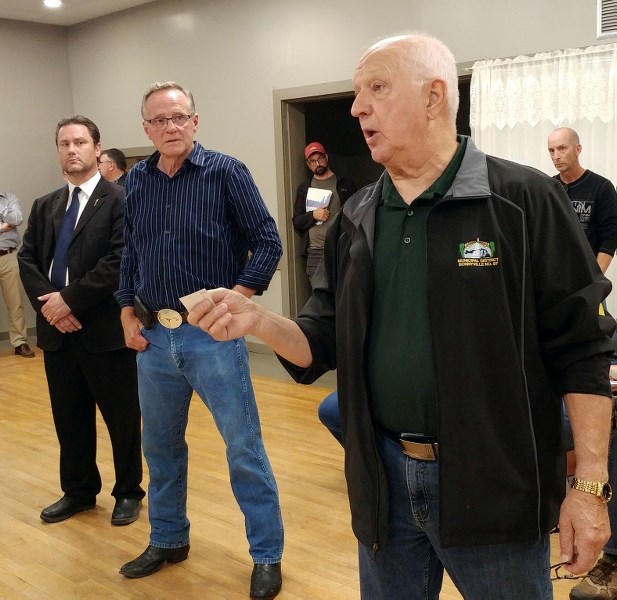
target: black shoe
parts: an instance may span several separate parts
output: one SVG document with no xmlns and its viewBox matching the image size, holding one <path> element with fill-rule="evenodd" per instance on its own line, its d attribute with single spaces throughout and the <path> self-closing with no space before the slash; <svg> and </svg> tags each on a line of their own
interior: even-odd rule
<svg viewBox="0 0 617 600">
<path fill-rule="evenodd" d="M 35 356 L 35 354 L 27 343 L 23 343 L 15 348 L 15 355 L 17 355 L 28 358 L 31 358 Z"/>
<path fill-rule="evenodd" d="M 49 523 L 59 522 L 68 519 L 77 513 L 89 510 L 95 507 L 95 503 L 85 503 L 65 495 L 60 500 L 44 509 L 41 513 L 40 517 L 42 521 Z"/>
<path fill-rule="evenodd" d="M 128 578 L 138 578 L 147 576 L 152 574 L 159 570 L 166 562 L 175 563 L 183 561 L 188 557 L 190 545 L 188 544 L 178 548 L 160 548 L 149 545 L 147 549 L 138 557 L 122 566 L 120 570 L 121 574 Z"/>
<path fill-rule="evenodd" d="M 116 501 L 111 518 L 111 525 L 118 526 L 127 525 L 137 520 L 139 516 L 141 505 L 141 500 L 136 498 L 121 498 Z"/>
<path fill-rule="evenodd" d="M 251 578 L 250 597 L 253 600 L 271 600 L 277 596 L 281 589 L 282 583 L 281 562 L 272 564 L 255 564 L 253 570 Z"/>
</svg>

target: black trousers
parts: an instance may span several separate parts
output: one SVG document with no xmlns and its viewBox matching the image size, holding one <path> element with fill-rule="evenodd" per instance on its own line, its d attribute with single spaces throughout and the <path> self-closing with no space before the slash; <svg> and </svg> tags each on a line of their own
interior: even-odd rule
<svg viewBox="0 0 617 600">
<path fill-rule="evenodd" d="M 140 485 L 143 473 L 141 447 L 141 419 L 137 389 L 136 359 L 134 350 L 126 349 L 97 353 L 87 352 L 80 343 L 78 336 L 67 333 L 60 351 L 44 351 L 44 360 L 54 422 L 60 446 L 60 475 L 61 489 L 66 495 L 87 503 L 93 503 L 97 494 L 101 491 L 101 478 L 96 462 L 97 443 L 96 420 L 96 407 L 98 406 L 109 432 L 112 448 L 116 480 L 111 494 L 116 498 L 143 498 L 145 494 Z"/>
</svg>

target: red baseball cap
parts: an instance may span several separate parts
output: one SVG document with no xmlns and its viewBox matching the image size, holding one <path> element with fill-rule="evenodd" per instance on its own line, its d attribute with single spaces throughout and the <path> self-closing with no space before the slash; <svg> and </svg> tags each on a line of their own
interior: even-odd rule
<svg viewBox="0 0 617 600">
<path fill-rule="evenodd" d="M 326 154 L 325 148 L 321 143 L 317 142 L 310 142 L 306 147 L 304 152 L 305 160 L 309 158 L 311 154 L 316 153 Z"/>
</svg>

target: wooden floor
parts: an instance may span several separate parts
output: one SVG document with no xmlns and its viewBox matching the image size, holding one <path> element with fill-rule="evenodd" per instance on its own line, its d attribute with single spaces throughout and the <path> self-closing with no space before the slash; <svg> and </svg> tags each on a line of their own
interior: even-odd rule
<svg viewBox="0 0 617 600">
<path fill-rule="evenodd" d="M 191 552 L 188 561 L 163 568 L 159 573 L 141 580 L 128 580 L 118 573 L 119 566 L 141 553 L 147 545 L 149 529 L 145 506 L 140 519 L 129 527 L 111 527 L 113 467 L 107 431 L 99 420 L 99 464 L 104 484 L 95 509 L 58 524 L 43 524 L 38 517 L 42 508 L 59 498 L 57 441 L 51 418 L 41 350 L 33 360 L 15 356 L 5 344 L 0 350 L 0 465 L 3 485 L 0 494 L 0 598 L 41 600 L 88 599 L 181 599 L 192 600 L 247 599 L 252 564 L 245 539 L 242 516 L 230 492 L 222 442 L 204 405 L 194 397 L 187 436 L 190 450 L 188 511 L 191 522 Z M 326 387 L 297 385 L 286 379 L 252 375 L 258 401 L 266 445 L 278 482 L 285 526 L 284 583 L 279 600 L 346 600 L 359 598 L 355 539 L 351 535 L 349 511 L 342 469 L 343 452 L 336 442 L 319 423 L 315 413 L 319 402 L 331 389 Z M 555 583 L 555 600 L 567 600 L 571 582 Z M 461 599 L 449 580 L 444 581 L 441 600 Z"/>
</svg>

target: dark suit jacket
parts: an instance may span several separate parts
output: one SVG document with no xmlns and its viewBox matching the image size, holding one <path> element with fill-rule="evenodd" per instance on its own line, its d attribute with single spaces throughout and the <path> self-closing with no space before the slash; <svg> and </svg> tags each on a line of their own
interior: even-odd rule
<svg viewBox="0 0 617 600">
<path fill-rule="evenodd" d="M 127 172 L 123 173 L 115 182 L 117 185 L 121 185 L 123 188 L 125 185 L 125 181 L 127 177 Z"/>
<path fill-rule="evenodd" d="M 65 213 L 68 200 L 68 185 L 36 200 L 33 205 L 18 257 L 21 278 L 26 292 L 37 315 L 37 343 L 40 348 L 51 351 L 59 349 L 65 335 L 78 336 L 85 349 L 91 352 L 102 352 L 125 348 L 124 338 L 119 316 L 120 309 L 112 294 L 118 287 L 120 262 L 123 245 L 123 227 L 124 189 L 116 184 L 107 182 L 102 176 L 78 221 L 68 252 L 69 285 L 61 290 L 62 297 L 83 327 L 79 332 L 63 334 L 54 327 L 49 325 L 41 313 L 42 302 L 36 297 L 58 290 L 51 284 L 48 276 L 62 219 Z"/>
</svg>

